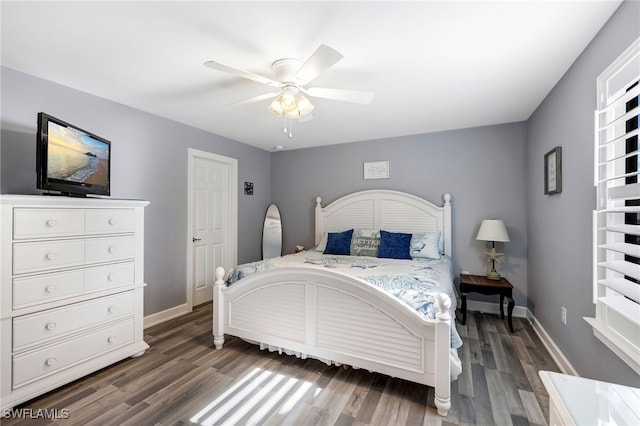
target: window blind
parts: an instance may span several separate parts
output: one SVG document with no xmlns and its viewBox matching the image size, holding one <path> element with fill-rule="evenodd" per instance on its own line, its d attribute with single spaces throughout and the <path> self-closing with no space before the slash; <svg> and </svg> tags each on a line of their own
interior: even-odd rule
<svg viewBox="0 0 640 426">
<path fill-rule="evenodd" d="M 616 99 L 610 100 L 610 105 L 598 114 L 600 127 L 598 131 L 599 148 L 598 181 L 598 226 L 598 284 L 625 296 L 635 303 L 640 303 L 640 246 L 637 241 L 640 236 L 640 225 L 636 217 L 640 214 L 640 183 L 638 183 L 638 125 L 640 85 L 635 81 L 632 87 Z M 600 289 L 596 297 L 606 296 L 607 292 Z"/>
<path fill-rule="evenodd" d="M 636 50 L 614 69 L 599 78 L 599 108 L 595 113 L 595 182 L 597 189 L 597 207 L 594 213 L 594 300 L 596 307 L 596 316 L 586 320 L 594 326 L 594 333 L 635 370 L 640 374 L 640 184 L 638 164 L 638 146 L 640 107 L 640 42 L 635 42 Z"/>
</svg>

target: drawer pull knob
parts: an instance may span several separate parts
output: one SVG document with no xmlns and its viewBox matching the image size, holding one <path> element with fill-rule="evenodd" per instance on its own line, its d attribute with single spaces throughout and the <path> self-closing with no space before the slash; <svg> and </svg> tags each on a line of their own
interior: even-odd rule
<svg viewBox="0 0 640 426">
<path fill-rule="evenodd" d="M 56 257 L 56 253 L 52 252 L 50 252 L 46 254 L 46 258 L 49 260 L 54 260 Z"/>
<path fill-rule="evenodd" d="M 117 252 L 117 247 L 115 246 L 109 246 L 108 251 L 109 253 L 113 253 L 112 254 Z"/>
<path fill-rule="evenodd" d="M 51 228 L 55 227 L 57 225 L 57 221 L 53 219 L 51 219 L 46 221 L 46 225 Z"/>
<path fill-rule="evenodd" d="M 116 336 L 109 336 L 107 340 L 109 344 L 110 343 L 114 343 L 116 340 Z"/>
<path fill-rule="evenodd" d="M 47 366 L 51 366 L 55 364 L 56 360 L 57 359 L 53 357 L 49 357 L 45 362 L 45 363 Z"/>
<path fill-rule="evenodd" d="M 46 287 L 46 291 L 49 293 L 52 293 L 56 291 L 56 287 L 53 285 L 49 285 Z"/>
<path fill-rule="evenodd" d="M 46 324 L 45 328 L 48 330 L 52 330 L 56 328 L 57 324 L 54 322 L 50 322 Z"/>
<path fill-rule="evenodd" d="M 115 305 L 114 307 L 113 305 L 108 307 L 108 312 L 111 313 L 115 313 L 117 309 Z"/>
<path fill-rule="evenodd" d="M 115 218 L 110 218 L 108 221 L 109 225 L 116 225 L 117 221 Z"/>
<path fill-rule="evenodd" d="M 110 281 L 115 281 L 117 279 L 117 275 L 114 273 L 109 273 L 107 277 L 107 280 Z"/>
</svg>

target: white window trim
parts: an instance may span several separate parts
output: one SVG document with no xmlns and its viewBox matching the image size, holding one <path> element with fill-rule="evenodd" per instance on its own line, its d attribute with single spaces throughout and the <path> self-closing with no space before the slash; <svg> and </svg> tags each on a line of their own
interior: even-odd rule
<svg viewBox="0 0 640 426">
<path fill-rule="evenodd" d="M 593 296 L 595 307 L 595 318 L 587 317 L 583 318 L 593 327 L 594 335 L 632 368 L 636 373 L 640 374 L 640 296 L 640 286 L 625 279 L 625 275 L 640 279 L 640 267 L 624 260 L 624 255 L 612 246 L 604 246 L 609 240 L 616 239 L 604 227 L 619 223 L 619 218 L 623 216 L 618 207 L 622 199 L 634 198 L 640 188 L 640 183 L 630 184 L 623 184 L 615 189 L 608 188 L 609 184 L 602 183 L 606 179 L 613 181 L 612 176 L 624 174 L 611 159 L 601 160 L 602 151 L 607 151 L 606 157 L 612 157 L 610 151 L 616 148 L 602 148 L 602 141 L 611 137 L 613 125 L 601 125 L 603 115 L 625 100 L 624 92 L 632 82 L 640 80 L 640 37 L 597 78 L 597 103 L 598 109 L 595 113 L 594 170 L 594 183 L 597 188 L 597 209 L 593 213 Z M 626 225 L 636 233 L 638 225 Z M 618 268 L 623 263 L 623 269 Z"/>
</svg>

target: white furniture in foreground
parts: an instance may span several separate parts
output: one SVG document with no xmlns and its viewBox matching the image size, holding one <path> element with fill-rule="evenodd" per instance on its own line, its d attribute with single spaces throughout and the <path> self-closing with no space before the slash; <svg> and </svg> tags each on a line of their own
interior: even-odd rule
<svg viewBox="0 0 640 426">
<path fill-rule="evenodd" d="M 142 355 L 149 346 L 143 340 L 143 252 L 144 208 L 148 203 L 144 201 L 46 196 L 1 195 L 0 256 L 0 408 L 4 410 L 128 357 Z"/>
<path fill-rule="evenodd" d="M 445 416 L 450 408 L 450 368 L 451 300 L 444 292 L 438 296 L 438 312 L 436 320 L 425 320 L 402 303 L 384 292 L 358 279 L 331 271 L 297 267 L 281 268 L 251 275 L 228 287 L 223 280 L 225 272 L 220 266 L 216 271 L 214 290 L 213 334 L 216 348 L 222 348 L 225 333 L 304 357 L 313 357 L 329 362 L 341 363 L 435 387 L 435 402 L 439 414 Z M 445 253 L 451 256 L 451 196 L 445 193 L 442 207 L 409 194 L 385 190 L 373 190 L 346 195 L 323 208 L 318 197 L 316 209 L 316 245 L 324 233 L 354 228 L 382 229 L 394 232 L 442 232 Z"/>
<path fill-rule="evenodd" d="M 538 371 L 549 396 L 550 402 L 550 426 L 593 425 L 640 425 L 640 389 L 548 371 Z"/>
</svg>

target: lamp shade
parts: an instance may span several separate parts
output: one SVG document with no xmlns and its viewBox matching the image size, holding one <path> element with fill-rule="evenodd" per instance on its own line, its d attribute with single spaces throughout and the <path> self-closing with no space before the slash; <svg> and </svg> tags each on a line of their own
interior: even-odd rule
<svg viewBox="0 0 640 426">
<path fill-rule="evenodd" d="M 280 104 L 281 108 L 287 113 L 291 113 L 297 109 L 296 96 L 298 91 L 295 87 L 289 86 L 285 86 L 282 92 Z"/>
<path fill-rule="evenodd" d="M 298 93 L 296 96 L 296 103 L 299 110 L 300 114 L 301 117 L 306 115 L 310 113 L 313 109 L 314 107 L 311 103 L 302 93 Z"/>
<path fill-rule="evenodd" d="M 510 240 L 505 226 L 502 220 L 489 219 L 491 220 L 483 220 L 480 226 L 477 236 L 476 240 L 488 241 L 509 242 Z"/>
<path fill-rule="evenodd" d="M 310 101 L 294 86 L 287 86 L 282 90 L 281 94 L 274 98 L 268 108 L 271 112 L 280 117 L 285 116 L 290 119 L 297 119 L 309 114 L 314 108 Z"/>
<path fill-rule="evenodd" d="M 281 106 L 282 97 L 278 95 L 272 102 L 268 108 L 271 112 L 272 112 L 277 116 L 281 117 L 284 111 L 283 110 Z"/>
</svg>

